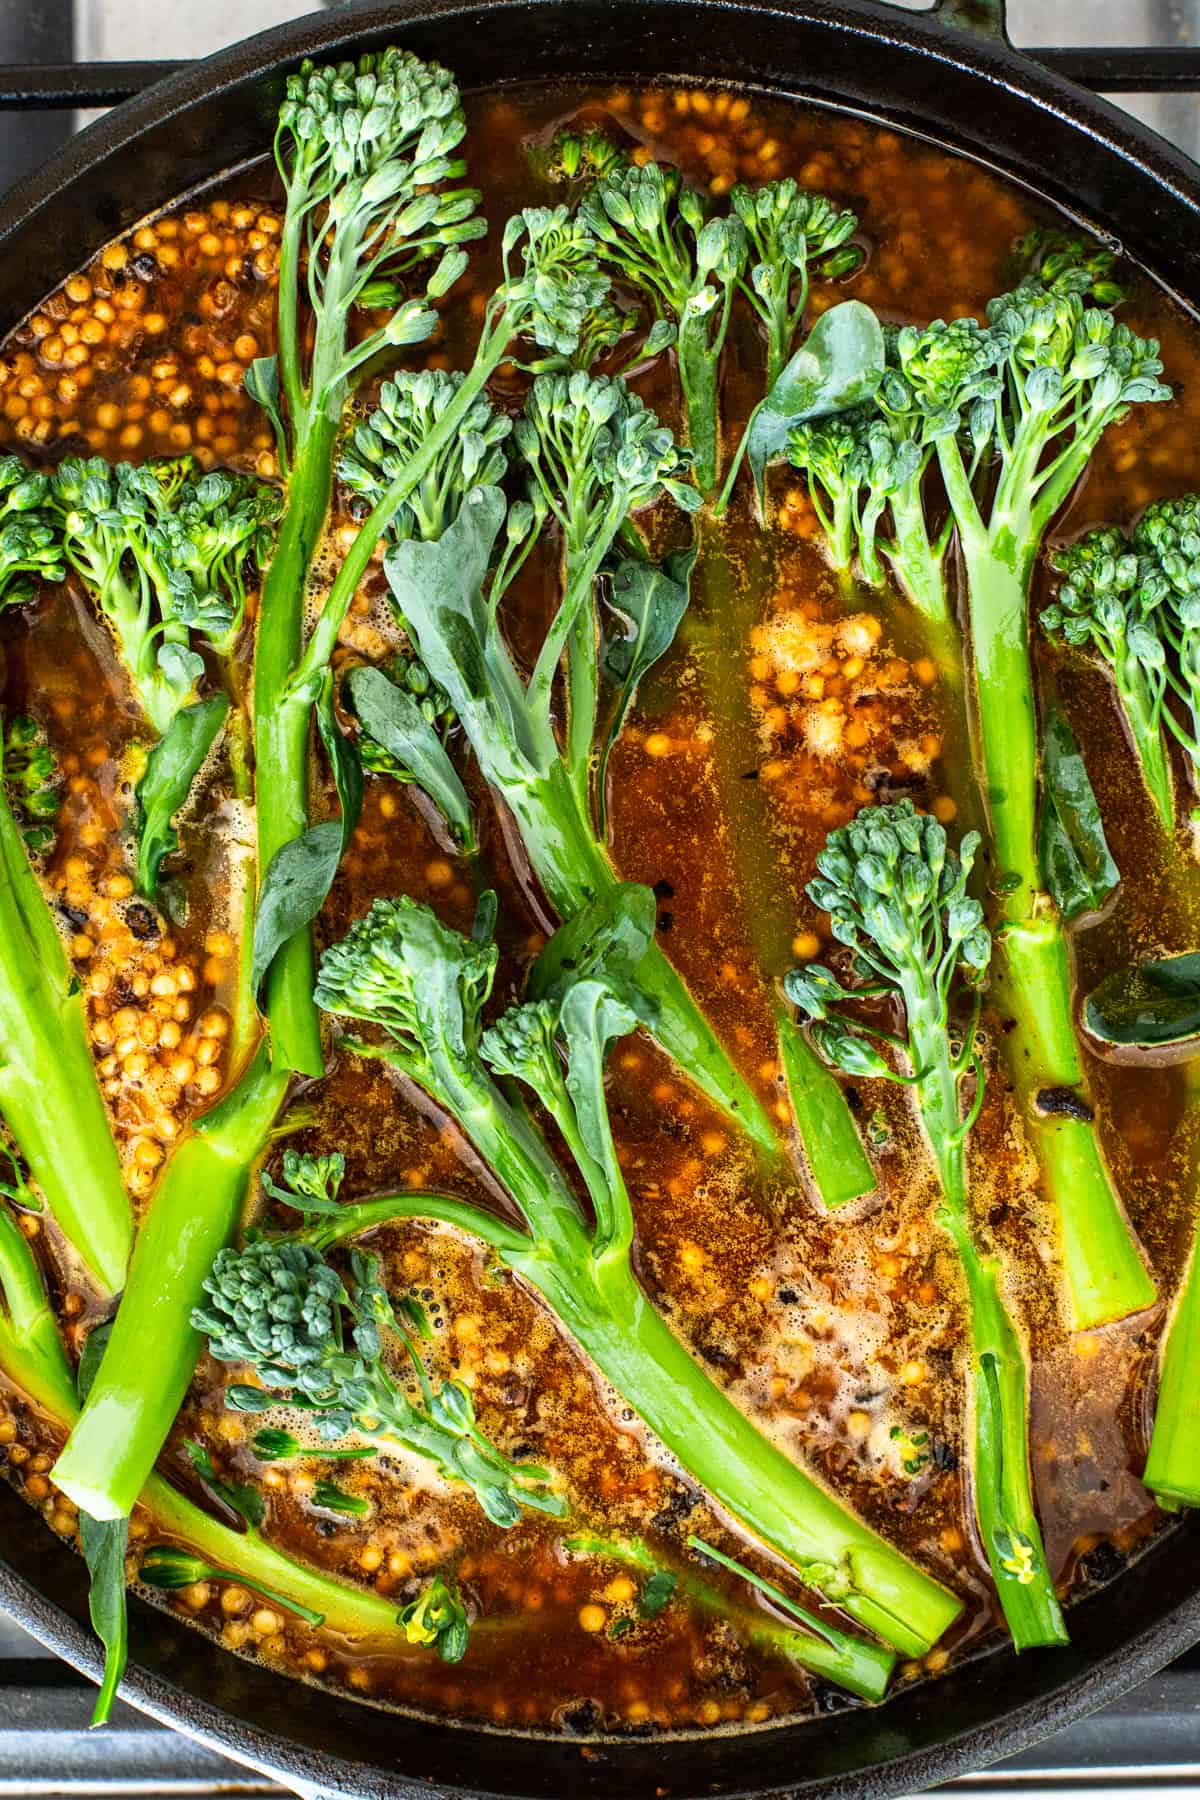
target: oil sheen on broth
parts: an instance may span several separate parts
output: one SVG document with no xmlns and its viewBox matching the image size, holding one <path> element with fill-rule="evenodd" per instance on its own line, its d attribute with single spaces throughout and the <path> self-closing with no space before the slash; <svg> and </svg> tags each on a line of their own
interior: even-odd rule
<svg viewBox="0 0 1200 1800">
<path fill-rule="evenodd" d="M 874 797 L 910 796 L 957 829 L 974 824 L 967 746 L 937 669 L 902 609 L 829 571 L 806 494 L 781 471 L 771 531 L 735 508 L 721 531 L 705 526 L 704 571 L 676 646 L 647 683 L 612 764 L 613 832 L 619 868 L 656 890 L 662 941 L 765 1099 L 787 1118 L 760 966 L 820 955 L 824 922 L 803 894 L 825 833 Z M 901 1679 L 933 1675 L 996 1628 L 985 1564 L 975 1542 L 962 1451 L 961 1319 L 957 1270 L 934 1230 L 928 1162 L 902 1094 L 852 1095 L 877 1152 L 880 1193 L 836 1218 L 821 1214 L 800 1188 L 761 1187 L 747 1152 L 643 1037 L 619 1045 L 612 1066 L 612 1115 L 637 1217 L 639 1274 L 674 1328 L 758 1422 L 873 1524 L 968 1600 L 956 1632 Z M 215 1634 L 227 1648 L 383 1704 L 577 1732 L 759 1723 L 854 1704 L 680 1605 L 636 1624 L 632 1580 L 561 1552 L 562 1524 L 530 1516 L 508 1533 L 400 1457 L 343 1466 L 339 1483 L 372 1503 L 368 1518 L 336 1518 L 312 1505 L 312 1475 L 260 1465 L 246 1442 L 257 1425 L 221 1405 L 227 1372 L 206 1358 L 163 1461 L 173 1480 L 194 1486 L 182 1438 L 199 1437 L 227 1478 L 254 1477 L 267 1491 L 270 1533 L 308 1561 L 401 1600 L 450 1556 L 485 1622 L 457 1668 L 420 1651 L 372 1660 L 229 1584 L 204 1583 L 157 1601 Z M 136 1199 L 146 1197 L 169 1144 L 222 1089 L 232 987 L 229 874 L 244 832 L 226 766 L 212 766 L 182 839 L 187 922 L 175 931 L 131 899 L 121 848 L 134 722 L 108 642 L 81 602 L 63 596 L 3 620 L 4 704 L 42 717 L 68 777 L 58 839 L 46 866 L 89 1005 L 93 1044 Z M 4 440 L 36 458 L 96 452 L 113 461 L 192 451 L 204 462 L 276 474 L 271 437 L 240 387 L 246 364 L 272 348 L 277 199 L 266 174 L 177 209 L 110 246 L 36 311 L 4 346 L 0 391 Z M 844 287 L 814 284 L 813 311 L 853 293 L 896 323 L 975 314 L 1011 281 L 1013 242 L 1044 216 L 1032 201 L 979 168 L 860 120 L 713 91 L 555 91 L 468 100 L 471 169 L 492 220 L 547 197 L 530 176 L 524 150 L 566 120 L 607 121 L 717 195 L 740 181 L 790 174 L 858 211 L 867 263 Z M 1144 1541 L 1159 1519 L 1139 1481 L 1146 1377 L 1161 1319 L 1069 1339 L 1056 1313 L 1054 1233 L 999 1072 L 972 1141 L 973 1192 L 1007 1261 L 1033 1350 L 1032 1464 L 1049 1561 L 1068 1588 L 1107 1579 Z M 413 1223 L 376 1236 L 391 1291 L 420 1297 L 434 1320 L 437 1368 L 471 1384 L 483 1428 L 517 1423 L 530 1457 L 566 1477 L 578 1522 L 666 1546 L 722 1530 L 704 1501 L 578 1360 L 542 1310 L 448 1231 Z M 1138 871 L 1102 922 L 1075 940 L 1082 981 L 1194 931 L 1195 875 L 1164 857 L 1103 678 L 1039 644 L 1043 680 L 1057 683 L 1081 732 L 1118 865 Z M 1092 1061 L 1105 1148 L 1167 1293 L 1178 1278 L 1194 1144 L 1179 1073 L 1137 1074 Z M 1122 315 L 1161 338 L 1176 405 L 1140 409 L 1105 438 L 1061 533 L 1127 518 L 1152 496 L 1199 486 L 1191 329 L 1145 284 Z M 489 1197 L 477 1170 L 374 1065 L 341 1063 L 317 1092 L 318 1117 L 293 1146 L 346 1149 L 349 1197 L 406 1184 Z M 410 789 L 377 777 L 320 926 L 329 937 L 382 893 L 410 892 L 467 929 L 476 897 Z M 483 794 L 485 849 L 501 894 L 501 999 L 512 997 L 552 923 Z M 53 1447 L 13 1395 L 0 1412 L 5 1472 L 66 1539 L 78 1520 L 47 1480 Z M 468 302 L 455 307 L 427 360 L 453 368 L 495 273 L 496 242 L 473 259 Z M 737 426 L 753 402 L 760 360 L 748 316 L 734 325 L 725 384 L 727 424 Z M 381 655 L 390 628 L 376 564 L 342 633 L 347 649 Z M 518 651 L 554 600 L 550 555 L 527 569 L 509 627 Z M 87 1290 L 30 1218 L 76 1344 L 93 1316 Z M 658 375 L 636 385 L 672 422 L 672 396 Z M 505 367 L 493 396 L 515 404 L 524 378 Z M 916 1474 L 903 1468 L 903 1442 L 926 1433 Z"/>
</svg>

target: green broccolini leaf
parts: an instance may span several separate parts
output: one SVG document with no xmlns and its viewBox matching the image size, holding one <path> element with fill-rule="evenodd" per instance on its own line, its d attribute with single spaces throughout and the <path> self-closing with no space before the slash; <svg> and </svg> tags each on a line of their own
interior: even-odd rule
<svg viewBox="0 0 1200 1800">
<path fill-rule="evenodd" d="M 1061 710 L 1053 709 L 1043 725 L 1043 800 L 1039 831 L 1039 860 L 1050 892 L 1065 921 L 1102 907 L 1119 882 L 1120 874 L 1109 850 L 1100 812 L 1079 746 Z"/>
<path fill-rule="evenodd" d="M 225 694 L 216 694 L 189 704 L 176 714 L 163 737 L 150 749 L 143 774 L 137 785 L 137 888 L 151 903 L 157 900 L 160 868 L 165 858 L 178 847 L 179 837 L 172 820 L 187 800 L 196 777 L 228 715 L 229 701 Z"/>
<path fill-rule="evenodd" d="M 79 1516 L 80 1544 L 89 1572 L 89 1613 L 92 1627 L 105 1649 L 104 1673 L 91 1720 L 93 1728 L 107 1723 L 123 1676 L 128 1656 L 128 1631 L 125 1572 L 129 1524 L 128 1518 L 99 1521 L 82 1511 Z"/>
<path fill-rule="evenodd" d="M 250 1483 L 228 1483 L 219 1476 L 206 1447 L 194 1440 L 185 1439 L 184 1448 L 195 1471 L 207 1488 L 251 1528 L 257 1530 L 261 1528 L 265 1515 L 265 1503 L 260 1489 Z"/>
<path fill-rule="evenodd" d="M 372 1509 L 369 1501 L 362 1497 L 349 1494 L 335 1484 L 324 1480 L 317 1480 L 312 1491 L 313 1504 L 320 1508 L 353 1517 L 361 1518 L 369 1516 Z"/>
<path fill-rule="evenodd" d="M 699 548 L 695 542 L 690 549 L 673 553 L 661 567 L 637 559 L 623 558 L 612 573 L 610 607 L 621 630 L 606 634 L 601 648 L 600 677 L 610 689 L 609 711 L 597 757 L 594 785 L 598 832 L 603 839 L 607 830 L 607 765 L 643 679 L 670 648 L 689 603 L 690 579 Z"/>
<path fill-rule="evenodd" d="M 596 978 L 604 981 L 612 991 L 651 1030 L 656 1020 L 637 984 L 637 971 L 654 937 L 658 907 L 652 889 L 637 883 L 617 883 L 603 896 L 579 910 L 553 934 L 531 969 L 526 990 L 530 1001 L 550 1000 L 560 1006 L 575 982 Z"/>
<path fill-rule="evenodd" d="M 277 462 L 280 472 L 286 476 L 289 464 L 287 432 L 281 409 L 281 393 L 278 355 L 257 357 L 248 367 L 243 378 L 243 386 L 248 397 L 266 413 L 274 434 Z"/>
<path fill-rule="evenodd" d="M 639 1611 L 644 1618 L 653 1619 L 665 1610 L 674 1596 L 680 1578 L 672 1571 L 660 1568 L 650 1575 L 643 1588 L 639 1600 Z"/>
<path fill-rule="evenodd" d="M 446 818 L 461 849 L 469 855 L 477 847 L 473 811 L 465 788 L 434 726 L 429 722 L 418 699 L 376 668 L 358 667 L 346 678 L 350 697 L 363 730 L 364 762 L 369 743 L 372 768 L 381 768 L 400 780 L 420 785 Z"/>
<path fill-rule="evenodd" d="M 784 453 L 791 432 L 803 421 L 843 412 L 874 397 L 883 379 L 886 359 L 883 331 L 874 313 L 859 301 L 846 301 L 820 316 L 805 342 L 790 359 L 754 414 L 743 441 L 760 502 L 765 498 L 765 467 Z M 721 501 L 724 505 L 737 469 L 735 463 Z"/>
<path fill-rule="evenodd" d="M 1127 966 L 1110 973 L 1086 996 L 1082 1015 L 1088 1031 L 1101 1041 L 1119 1046 L 1149 1049 L 1183 1045 L 1200 1036 L 1200 952 L 1190 952 Z"/>
<path fill-rule="evenodd" d="M 315 708 L 319 732 L 329 759 L 341 807 L 340 818 L 309 827 L 302 834 L 282 846 L 270 863 L 260 892 L 254 926 L 251 983 L 257 993 L 280 946 L 311 923 L 325 901 L 361 812 L 363 793 L 362 765 L 354 746 L 337 725 L 332 702 L 332 671 L 325 671 Z"/>
</svg>

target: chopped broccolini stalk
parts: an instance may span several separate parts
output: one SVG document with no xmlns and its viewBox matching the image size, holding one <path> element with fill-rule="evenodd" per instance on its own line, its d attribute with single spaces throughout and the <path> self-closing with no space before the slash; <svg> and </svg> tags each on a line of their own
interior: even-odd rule
<svg viewBox="0 0 1200 1800">
<path fill-rule="evenodd" d="M 398 1446 L 431 1460 L 445 1479 L 468 1486 L 491 1521 L 506 1528 L 518 1522 L 523 1505 L 560 1516 L 566 1505 L 544 1469 L 512 1463 L 486 1439 L 476 1423 L 470 1391 L 457 1381 L 433 1387 L 413 1336 L 396 1314 L 379 1279 L 380 1261 L 355 1249 L 351 1257 L 351 1281 L 348 1286 L 310 1243 L 284 1238 L 258 1238 L 239 1251 L 221 1250 L 204 1285 L 207 1300 L 193 1312 L 193 1325 L 206 1336 L 210 1353 L 222 1362 L 249 1365 L 269 1392 L 288 1394 L 288 1403 L 303 1407 L 322 1438 L 332 1443 L 355 1430 L 381 1447 Z M 384 1352 L 390 1338 L 398 1343 L 415 1396 L 391 1373 Z"/>
<path fill-rule="evenodd" d="M 966 570 L 983 785 L 992 842 L 992 886 L 999 896 L 997 980 L 1016 1025 L 1003 1044 L 1060 1221 L 1073 1325 L 1080 1330 L 1141 1310 L 1156 1295 L 1114 1191 L 1087 1107 L 1045 1114 L 1036 1096 L 1053 1088 L 1083 1090 L 1084 1080 L 1072 1019 L 1068 954 L 1061 920 L 1046 894 L 1037 841 L 1039 757 L 1028 636 L 1028 593 L 1033 567 L 1049 525 L 1075 486 L 1103 433 L 1135 404 L 1165 401 L 1157 341 L 1142 339 L 1081 296 L 1088 286 L 1058 269 L 1052 286 L 1033 275 L 988 304 L 986 323 L 971 318 L 900 329 L 895 339 L 895 360 L 936 451 Z"/>
<path fill-rule="evenodd" d="M 526 1226 L 522 1233 L 468 1204 L 456 1203 L 455 1223 L 492 1246 L 501 1261 L 531 1285 L 617 1390 L 699 1482 L 794 1565 L 837 1574 L 838 1602 L 849 1614 L 913 1654 L 936 1639 L 957 1613 L 959 1604 L 848 1513 L 757 1430 L 671 1333 L 636 1281 L 630 1261 L 633 1214 L 612 1141 L 604 1090 L 604 1061 L 611 1040 L 634 1027 L 635 1016 L 602 981 L 581 977 L 558 999 L 512 1010 L 485 1033 L 481 1017 L 494 981 L 498 951 L 492 942 L 451 932 L 425 906 L 405 897 L 381 900 L 322 958 L 317 1001 L 327 1011 L 377 1027 L 386 1038 L 380 1046 L 347 1039 L 347 1047 L 383 1058 L 424 1089 L 460 1127 L 509 1193 Z M 525 1110 L 508 1099 L 488 1070 L 528 1084 L 561 1130 L 590 1197 L 589 1218 Z M 415 1199 L 413 1213 L 430 1215 L 429 1205 Z"/>
<path fill-rule="evenodd" d="M 640 1572 L 646 1577 L 637 1608 L 643 1618 L 654 1618 L 676 1594 L 730 1625 L 738 1636 L 753 1645 L 870 1701 L 883 1699 L 896 1659 L 894 1651 L 846 1632 L 819 1618 L 749 1570 L 697 1538 L 689 1537 L 689 1545 L 762 1590 L 792 1623 L 783 1624 L 762 1609 L 740 1605 L 689 1566 L 679 1569 L 664 1565 L 641 1539 L 610 1539 L 584 1533 L 564 1541 L 569 1553 L 605 1559 Z"/>
<path fill-rule="evenodd" d="M 99 1520 L 128 1515 L 145 1485 L 190 1383 L 201 1341 L 189 1319 L 217 1253 L 230 1240 L 240 1216 L 252 1164 L 262 1154 L 289 1087 L 288 1074 L 273 1067 L 262 1045 L 238 1083 L 183 1137 L 166 1164 L 137 1237 L 124 1292 L 101 1365 L 84 1408 L 55 1467 L 55 1482 L 83 1509 Z M 145 1345 L 152 1337 L 156 1355 L 148 1360 Z"/>
<path fill-rule="evenodd" d="M 830 833 L 808 890 L 812 902 L 830 915 L 833 936 L 851 951 L 854 985 L 846 987 L 827 969 L 813 963 L 792 972 L 785 984 L 790 997 L 813 1021 L 812 1038 L 829 1062 L 848 1073 L 909 1084 L 937 1166 L 942 1200 L 935 1217 L 954 1245 L 966 1278 L 972 1351 L 973 1475 L 975 1509 L 981 1537 L 1017 1650 L 1067 1640 L 1034 1509 L 1028 1454 L 1028 1372 L 1020 1338 L 1001 1297 L 997 1259 L 978 1250 L 972 1230 L 965 1153 L 967 1135 L 983 1104 L 984 1066 L 977 1044 L 979 989 L 993 949 L 980 904 L 965 889 L 980 839 L 969 833 L 955 854 L 940 823 L 905 802 L 863 810 L 851 824 Z M 898 1038 L 863 1019 L 856 1003 L 884 1000 L 901 1004 L 903 1034 Z M 970 992 L 969 1017 L 960 1029 L 951 1013 L 960 987 Z M 973 1081 L 975 1095 L 964 1115 L 963 1088 Z M 898 1048 L 908 1069 L 893 1066 Z"/>
<path fill-rule="evenodd" d="M 656 351 L 675 343 L 696 482 L 703 496 L 712 495 L 719 477 L 720 449 L 718 378 L 733 296 L 747 259 L 746 231 L 737 215 L 707 217 L 704 196 L 684 184 L 677 168 L 653 163 L 618 163 L 582 195 L 579 217 L 594 236 L 601 260 L 648 298 L 657 321 L 647 345 Z"/>
<path fill-rule="evenodd" d="M 470 1632 L 470 1619 L 457 1586 L 436 1574 L 426 1584 L 417 1597 L 402 1608 L 397 1618 L 409 1643 L 436 1649 L 442 1661 L 453 1664 L 461 1661 L 468 1647 Z"/>
<path fill-rule="evenodd" d="M 533 527 L 529 506 L 508 508 L 499 489 L 475 488 L 451 527 L 431 544 L 405 540 L 393 545 L 384 561 L 388 582 L 426 670 L 449 695 L 483 776 L 509 806 L 535 874 L 562 919 L 571 919 L 591 903 L 608 901 L 618 886 L 616 874 L 581 797 L 591 778 L 592 744 L 560 746 L 554 719 L 555 676 L 572 628 L 571 605 L 591 607 L 589 581 L 579 579 L 552 619 L 528 681 L 519 672 L 498 621 L 499 600 L 523 551 L 511 549 Z M 639 1018 L 689 1077 L 770 1153 L 778 1148 L 773 1124 L 659 945 L 650 941 L 636 973 Z M 655 482 L 654 467 L 670 460 L 667 449 L 640 447 L 630 455 L 634 491 L 611 471 L 604 479 L 603 447 L 593 439 L 592 453 L 600 458 L 600 474 L 577 477 L 588 520 L 598 491 L 611 518 L 618 493 L 625 499 Z M 507 543 L 485 595 L 494 548 L 507 519 Z M 649 434 L 641 409 L 629 409 L 638 434 Z M 555 468 L 543 452 L 540 471 L 549 486 Z M 564 512 L 572 489 L 555 491 Z M 585 571 L 595 558 L 591 539 Z"/>
</svg>

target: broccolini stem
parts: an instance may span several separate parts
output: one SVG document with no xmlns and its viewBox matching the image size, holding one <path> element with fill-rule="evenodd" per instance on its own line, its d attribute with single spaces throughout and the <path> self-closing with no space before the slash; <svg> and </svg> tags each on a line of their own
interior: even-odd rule
<svg viewBox="0 0 1200 1800">
<path fill-rule="evenodd" d="M 1163 1509 L 1174 1510 L 1200 1506 L 1200 1390 L 1195 1373 L 1200 1364 L 1200 1251 L 1194 1241 L 1187 1273 L 1164 1343 L 1153 1431 L 1143 1481 Z"/>
<path fill-rule="evenodd" d="M 566 644 L 566 679 L 567 701 L 566 757 L 581 814 L 588 817 L 592 793 L 599 683 L 596 611 L 594 593 L 597 574 L 620 524 L 627 515 L 621 502 L 615 497 L 604 526 L 596 535 L 591 554 L 582 558 L 565 555 L 566 583 L 562 614 L 569 622 Z"/>
<path fill-rule="evenodd" d="M 884 1697 L 896 1659 L 895 1654 L 879 1645 L 840 1630 L 787 1599 L 788 1611 L 811 1620 L 808 1630 L 786 1624 L 753 1605 L 741 1604 L 691 1570 L 669 1565 L 678 1592 L 699 1609 L 729 1622 L 744 1642 L 820 1676 L 871 1702 Z M 641 1540 L 611 1540 L 588 1534 L 575 1535 L 565 1546 L 573 1552 L 607 1559 L 650 1576 L 667 1569 Z M 740 1573 L 739 1565 L 706 1547 L 706 1553 Z"/>
<path fill-rule="evenodd" d="M 169 1161 L 137 1240 L 126 1287 L 97 1376 L 79 1420 L 55 1467 L 54 1480 L 82 1509 L 98 1520 L 128 1515 L 147 1480 L 188 1388 L 202 1340 L 189 1323 L 216 1255 L 232 1236 L 243 1204 L 250 1168 L 261 1153 L 288 1088 L 289 1071 L 272 1067 L 265 1043 L 239 1082 L 183 1140 Z"/>
<path fill-rule="evenodd" d="M 851 1618 L 908 1656 L 922 1656 L 956 1618 L 961 1604 L 852 1515 L 756 1428 L 730 1397 L 714 1383 L 674 1335 L 637 1284 L 624 1253 L 593 1261 L 586 1267 L 551 1243 L 540 1243 L 510 1263 L 546 1300 L 578 1344 L 694 1479 L 749 1530 L 788 1560 L 806 1583 L 828 1594 Z"/>
<path fill-rule="evenodd" d="M 76 1407 L 76 1386 L 39 1271 L 28 1242 L 7 1209 L 0 1209 L 0 1368 L 40 1408 L 54 1418 L 72 1417 Z"/>
<path fill-rule="evenodd" d="M 261 885 L 276 853 L 307 828 L 309 729 L 312 699 L 296 699 L 291 692 L 292 675 L 301 655 L 309 572 L 326 521 L 332 482 L 332 462 L 339 421 L 321 412 L 297 448 L 288 487 L 288 499 L 274 553 L 263 582 L 254 671 L 254 701 L 258 878 Z M 315 975 L 310 934 L 305 929 L 280 947 L 267 977 L 267 1013 L 271 1017 L 274 1054 L 281 1067 L 314 1077 L 324 1073 L 318 1017 L 312 998 Z"/>
<path fill-rule="evenodd" d="M 1033 1499 L 1028 1452 L 1028 1371 L 1020 1340 L 998 1292 L 995 1261 L 980 1254 L 971 1231 L 965 1158 L 966 1123 L 960 1112 L 961 1067 L 950 1058 L 945 1002 L 934 993 L 925 970 L 915 966 L 903 985 L 911 1053 L 917 1075 L 916 1100 L 938 1166 L 943 1202 L 935 1217 L 953 1242 L 966 1278 L 972 1366 L 971 1403 L 974 1452 L 971 1462 L 976 1518 L 991 1571 L 1016 1650 L 1068 1641 L 1045 1553 Z"/>
<path fill-rule="evenodd" d="M 295 1239 L 323 1251 L 338 1243 L 400 1220 L 421 1218 L 435 1221 L 476 1237 L 500 1255 L 518 1254 L 527 1249 L 527 1239 L 522 1232 L 467 1202 L 438 1194 L 410 1191 L 343 1206 L 335 1216 L 321 1216 L 311 1226 L 295 1235 Z"/>
<path fill-rule="evenodd" d="M 453 1024 L 449 1032 L 430 1032 L 417 1055 L 397 1036 L 395 1058 L 437 1100 L 498 1175 L 530 1227 L 530 1237 L 501 1252 L 501 1260 L 540 1294 L 565 1330 L 691 1475 L 748 1527 L 793 1563 L 806 1583 L 826 1593 L 852 1617 L 908 1654 L 922 1655 L 956 1617 L 960 1603 L 854 1517 L 760 1432 L 671 1332 L 635 1279 L 626 1243 L 589 1232 L 572 1189 L 523 1111 L 511 1106 Z M 335 950 L 323 971 L 339 994 Z"/>
<path fill-rule="evenodd" d="M 688 446 L 693 456 L 693 474 L 696 485 L 704 496 L 711 496 L 718 482 L 720 463 L 720 437 L 718 383 L 722 332 L 717 335 L 714 350 L 707 316 L 685 316 L 680 325 L 677 348 L 680 381 L 683 394 Z"/>
<path fill-rule="evenodd" d="M 121 1289 L 133 1241 L 132 1214 L 109 1121 L 97 1080 L 88 1037 L 84 1000 L 68 964 L 62 940 L 0 784 L 0 968 L 0 1109 L 54 1220 L 106 1294 Z"/>
<path fill-rule="evenodd" d="M 935 548 L 930 540 L 922 496 L 922 473 L 916 476 L 889 495 L 896 549 L 886 544 L 882 546 L 897 582 L 907 597 L 932 627 L 939 651 L 939 661 L 948 667 L 957 667 L 957 656 L 943 639 L 951 620 L 944 568 L 945 546 Z"/>
<path fill-rule="evenodd" d="M 992 887 L 1000 891 L 1000 921 L 996 933 L 1003 982 L 1017 1027 L 1002 1042 L 1059 1218 L 1074 1329 L 1088 1329 L 1152 1305 L 1156 1295 L 1106 1168 L 1092 1120 L 1040 1112 L 1037 1095 L 1055 1087 L 1084 1091 L 1084 1078 L 1072 1022 L 1069 951 L 1061 920 L 1043 886 L 1036 841 L 1039 763 L 1027 624 L 1032 528 L 1027 514 L 997 510 L 987 531 L 961 522 L 976 512 L 959 451 L 953 440 L 939 440 L 939 457 L 959 528 L 968 581 L 976 706 L 985 798 L 993 845 Z"/>
<path fill-rule="evenodd" d="M 1163 704 L 1154 700 L 1138 664 L 1122 650 L 1113 672 L 1125 718 L 1145 783 L 1163 827 L 1168 834 L 1173 831 L 1175 819 L 1174 789 L 1167 742 L 1163 729 Z"/>
<path fill-rule="evenodd" d="M 1048 1566 L 1033 1498 L 1029 1465 L 1028 1375 L 1022 1346 L 998 1291 L 995 1260 L 980 1256 L 966 1222 L 949 1206 L 939 1219 L 955 1242 L 968 1285 L 971 1345 L 974 1451 L 972 1473 L 976 1519 L 1016 1650 L 1068 1642 L 1068 1636 Z"/>
<path fill-rule="evenodd" d="M 1030 563 L 1025 549 L 1029 522 L 1004 519 L 978 539 L 959 530 L 970 594 L 971 636 L 984 794 L 993 844 L 992 886 L 1003 886 L 1005 917 L 1025 917 L 1042 886 L 1036 846 L 1038 781 L 1037 724 L 1028 646 L 1027 597 Z M 965 481 L 960 452 L 953 443 L 941 461 Z"/>
<path fill-rule="evenodd" d="M 655 939 L 636 971 L 639 991 L 658 1010 L 651 1035 L 697 1087 L 740 1124 L 759 1147 L 776 1154 L 779 1142 L 765 1108 L 738 1070 L 673 964 Z M 556 912 L 565 920 L 617 885 L 617 876 L 582 810 L 563 763 L 557 761 L 541 782 L 504 792 L 537 875 Z"/>
</svg>

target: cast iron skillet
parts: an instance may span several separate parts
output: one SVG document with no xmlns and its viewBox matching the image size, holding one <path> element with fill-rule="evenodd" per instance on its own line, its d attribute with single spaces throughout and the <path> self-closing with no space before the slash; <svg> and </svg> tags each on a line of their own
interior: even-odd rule
<svg viewBox="0 0 1200 1800">
<path fill-rule="evenodd" d="M 993 16 L 999 0 L 976 0 L 970 17 L 971 0 L 944 0 L 936 17 L 906 14 L 862 0 L 565 0 L 403 0 L 300 21 L 254 38 L 174 76 L 91 127 L 0 204 L 0 332 L 107 240 L 144 214 L 268 149 L 282 75 L 305 55 L 330 56 L 395 42 L 452 66 L 465 89 L 565 76 L 718 78 L 863 109 L 971 154 L 1017 178 L 1119 240 L 1185 302 L 1200 300 L 1200 169 L 1135 122 L 1013 53 Z M 1200 1638 L 1200 1525 L 1173 1531 L 1126 1574 L 1070 1611 L 1071 1647 L 1016 1657 L 1001 1649 L 874 1710 L 737 1735 L 634 1739 L 588 1751 L 568 1741 L 415 1721 L 310 1691 L 233 1658 L 183 1626 L 135 1601 L 127 1697 L 151 1715 L 297 1788 L 367 1797 L 460 1794 L 610 1800 L 742 1795 L 880 1797 L 931 1786 L 1011 1752 L 1115 1697 Z M 0 1604 L 64 1659 L 95 1676 L 100 1663 L 87 1631 L 81 1566 L 0 1483 Z"/>
</svg>

